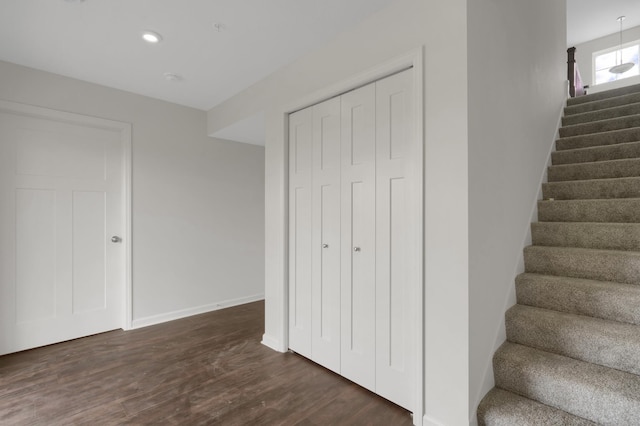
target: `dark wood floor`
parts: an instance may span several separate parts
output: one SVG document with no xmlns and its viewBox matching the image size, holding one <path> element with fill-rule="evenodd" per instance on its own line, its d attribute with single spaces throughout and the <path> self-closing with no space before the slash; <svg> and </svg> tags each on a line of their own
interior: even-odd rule
<svg viewBox="0 0 640 426">
<path fill-rule="evenodd" d="M 411 418 L 408 412 L 298 355 L 277 353 L 259 343 L 263 331 L 264 303 L 257 302 L 128 332 L 115 331 L 10 355 L 0 357 L 0 425 L 58 425 L 81 424 L 106 425 L 127 424 L 131 425 L 150 424 L 195 425 L 202 424 L 251 425 L 411 425 Z"/>
</svg>

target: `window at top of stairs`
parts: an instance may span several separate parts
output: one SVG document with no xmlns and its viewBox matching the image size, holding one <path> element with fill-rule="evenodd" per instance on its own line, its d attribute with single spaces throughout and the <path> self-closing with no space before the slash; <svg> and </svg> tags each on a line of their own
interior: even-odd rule
<svg viewBox="0 0 640 426">
<path fill-rule="evenodd" d="M 639 75 L 640 75 L 639 57 L 640 55 L 640 40 L 635 41 L 618 46 L 593 53 L 593 85 L 601 84 Z M 609 70 L 614 65 L 627 62 L 632 62 L 636 65 L 629 70 L 621 74 L 610 73 Z M 622 61 L 620 58 L 622 55 Z"/>
</svg>

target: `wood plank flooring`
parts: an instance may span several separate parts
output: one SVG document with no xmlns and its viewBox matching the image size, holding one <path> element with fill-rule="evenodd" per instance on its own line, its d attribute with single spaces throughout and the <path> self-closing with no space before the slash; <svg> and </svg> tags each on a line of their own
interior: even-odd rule
<svg viewBox="0 0 640 426">
<path fill-rule="evenodd" d="M 259 343 L 263 332 L 264 302 L 256 302 L 127 332 L 120 330 L 0 357 L 0 424 L 5 425 L 203 425 L 208 424 L 247 425 L 412 425 L 410 414 L 405 410 L 298 355 L 277 353 Z"/>
</svg>

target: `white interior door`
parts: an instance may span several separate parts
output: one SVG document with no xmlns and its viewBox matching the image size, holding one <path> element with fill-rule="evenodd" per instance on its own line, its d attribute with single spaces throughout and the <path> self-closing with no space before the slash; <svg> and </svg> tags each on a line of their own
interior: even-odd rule
<svg viewBox="0 0 640 426">
<path fill-rule="evenodd" d="M 366 388 L 375 391 L 375 253 L 375 84 L 372 83 L 341 96 L 342 177 L 341 181 L 342 239 L 341 286 L 341 374 Z"/>
<path fill-rule="evenodd" d="M 12 112 L 5 109 L 0 114 L 0 355 L 119 328 L 123 326 L 126 256 L 124 243 L 111 241 L 111 237 L 125 235 L 123 139 L 121 130 L 69 121 L 70 113 L 61 119 Z"/>
<path fill-rule="evenodd" d="M 312 360 L 336 372 L 340 372 L 340 244 L 341 238 L 340 213 L 340 170 L 341 166 L 340 157 L 340 98 L 333 98 L 313 107 L 313 131 L 312 224 L 312 262 L 313 278 L 312 311 Z"/>
<path fill-rule="evenodd" d="M 312 306 L 312 206 L 311 184 L 312 162 L 312 108 L 308 108 L 290 115 L 289 120 L 290 145 L 289 160 L 289 224 L 289 348 L 307 357 L 312 358 L 311 342 L 312 338 L 311 318 Z"/>
<path fill-rule="evenodd" d="M 415 338 L 417 317 L 415 313 L 415 285 L 411 285 L 412 269 L 418 267 L 409 231 L 417 207 L 411 199 L 412 188 L 410 181 L 415 178 L 411 175 L 408 158 L 411 154 L 414 129 L 413 71 L 407 70 L 376 82 L 376 292 L 376 393 L 404 407 L 413 409 L 415 396 Z"/>
</svg>

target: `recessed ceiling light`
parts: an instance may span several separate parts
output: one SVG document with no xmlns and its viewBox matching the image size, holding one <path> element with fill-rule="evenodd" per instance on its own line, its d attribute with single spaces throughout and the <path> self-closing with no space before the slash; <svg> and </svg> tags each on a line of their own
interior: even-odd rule
<svg viewBox="0 0 640 426">
<path fill-rule="evenodd" d="M 180 75 L 175 73 L 167 72 L 164 74 L 165 79 L 169 81 L 179 81 L 183 80 L 183 77 Z"/>
<path fill-rule="evenodd" d="M 162 40 L 162 36 L 158 33 L 152 31 L 146 30 L 142 32 L 142 39 L 149 43 L 158 43 Z"/>
</svg>

